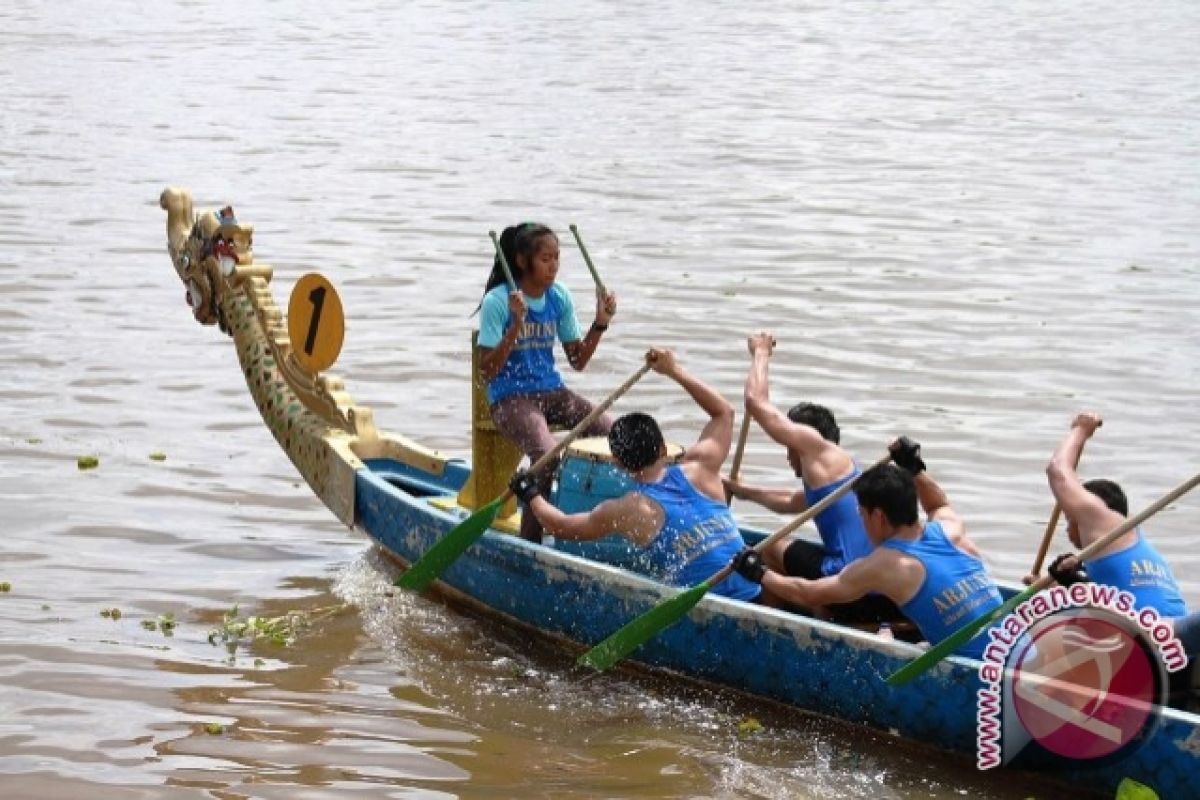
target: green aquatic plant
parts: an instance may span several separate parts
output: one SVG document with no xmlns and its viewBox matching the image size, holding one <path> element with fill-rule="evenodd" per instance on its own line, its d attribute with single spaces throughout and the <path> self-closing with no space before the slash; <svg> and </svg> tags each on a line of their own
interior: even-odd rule
<svg viewBox="0 0 1200 800">
<path fill-rule="evenodd" d="M 158 451 L 156 451 L 149 454 L 149 459 L 153 461 L 160 462 L 165 461 L 166 457 L 165 453 Z"/>
<path fill-rule="evenodd" d="M 11 591 L 12 587 L 11 583 L 7 581 L 2 581 L 4 582 L 0 582 L 0 593 L 7 593 Z"/>
<path fill-rule="evenodd" d="M 108 608 L 100 610 L 100 616 L 104 618 L 109 618 L 115 621 L 121 619 L 122 613 L 120 609 L 115 607 L 113 608 Z"/>
<path fill-rule="evenodd" d="M 77 457 L 77 466 L 79 470 L 87 470 L 99 467 L 99 460 L 97 456 L 89 455 Z"/>
<path fill-rule="evenodd" d="M 347 608 L 346 604 L 338 604 L 307 610 L 295 610 L 273 617 L 256 616 L 242 617 L 239 612 L 239 606 L 235 605 L 224 613 L 221 625 L 208 633 L 208 642 L 214 646 L 224 645 L 232 660 L 239 646 L 262 641 L 279 646 L 288 646 L 294 643 L 300 632 L 318 621 L 329 617 Z"/>
<path fill-rule="evenodd" d="M 761 722 L 753 717 L 748 717 L 737 723 L 737 731 L 740 736 L 747 736 L 759 733 L 763 731 L 764 727 Z"/>
<path fill-rule="evenodd" d="M 225 727 L 223 724 L 215 722 L 211 722 L 204 725 L 204 731 L 211 735 L 219 735 L 225 733 Z"/>
</svg>

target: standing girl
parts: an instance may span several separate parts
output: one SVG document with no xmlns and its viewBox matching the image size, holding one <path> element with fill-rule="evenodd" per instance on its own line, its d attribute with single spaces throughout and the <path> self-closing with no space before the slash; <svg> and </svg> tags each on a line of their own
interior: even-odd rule
<svg viewBox="0 0 1200 800">
<path fill-rule="evenodd" d="M 549 227 L 536 223 L 525 223 L 505 229 L 499 241 L 518 289 L 510 292 L 498 254 L 485 289 L 478 340 L 481 379 L 486 383 L 491 414 L 498 430 L 535 461 L 555 446 L 550 425 L 575 426 L 594 408 L 592 404 L 566 387 L 553 358 L 555 339 L 561 341 L 569 364 L 576 370 L 585 369 L 617 309 L 614 293 L 598 294 L 595 319 L 585 336 L 581 334 L 570 292 L 556 280 L 560 254 L 558 237 Z M 535 515 L 527 510 L 522 516 L 521 536 L 529 541 L 541 542 L 542 528 Z M 550 464 L 535 476 L 543 494 L 548 494 L 554 470 Z M 605 435 L 613 420 L 605 413 L 584 434 Z"/>
</svg>

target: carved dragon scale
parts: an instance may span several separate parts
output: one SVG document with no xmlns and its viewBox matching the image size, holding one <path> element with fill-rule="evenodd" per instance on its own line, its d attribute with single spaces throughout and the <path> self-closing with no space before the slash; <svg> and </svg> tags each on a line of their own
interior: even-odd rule
<svg viewBox="0 0 1200 800">
<path fill-rule="evenodd" d="M 446 462 L 439 454 L 402 437 L 381 434 L 376 430 L 370 408 L 355 405 L 338 377 L 305 373 L 295 358 L 284 320 L 269 287 L 273 269 L 254 262 L 252 247 L 253 226 L 239 224 L 231 208 L 194 215 L 191 195 L 185 189 L 167 188 L 160 195 L 160 206 L 167 211 L 168 251 L 176 271 L 186 289 L 186 299 L 197 322 L 218 327 L 233 338 L 242 370 L 256 405 L 275 438 L 322 501 L 348 526 L 354 523 L 354 472 L 364 466 L 362 459 L 391 458 L 440 474 Z"/>
</svg>

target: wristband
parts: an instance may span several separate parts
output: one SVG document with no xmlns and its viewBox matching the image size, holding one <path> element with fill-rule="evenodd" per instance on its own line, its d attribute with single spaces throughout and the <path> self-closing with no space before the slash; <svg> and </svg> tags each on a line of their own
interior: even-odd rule
<svg viewBox="0 0 1200 800">
<path fill-rule="evenodd" d="M 595 329 L 600 332 L 607 331 L 609 326 L 606 324 L 601 324 L 597 322 L 593 322 L 591 327 Z"/>
</svg>

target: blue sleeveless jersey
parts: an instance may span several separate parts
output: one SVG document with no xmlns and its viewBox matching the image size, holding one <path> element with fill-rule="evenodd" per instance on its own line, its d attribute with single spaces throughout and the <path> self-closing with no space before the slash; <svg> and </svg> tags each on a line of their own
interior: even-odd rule
<svg viewBox="0 0 1200 800">
<path fill-rule="evenodd" d="M 540 312 L 529 308 L 520 334 L 507 360 L 496 377 L 487 386 L 489 404 L 493 405 L 511 395 L 531 394 L 556 390 L 565 385 L 555 365 L 554 352 L 560 318 L 564 312 L 565 305 L 554 284 L 545 294 L 546 302 Z M 507 303 L 508 285 L 502 284 L 491 291 L 502 294 Z M 506 325 L 512 323 L 510 313 L 506 319 Z"/>
<path fill-rule="evenodd" d="M 826 554 L 821 565 L 822 574 L 826 576 L 837 574 L 848 564 L 869 554 L 873 548 L 866 533 L 860 514 L 856 496 L 850 491 L 828 508 L 816 516 L 814 522 L 821 537 Z M 810 508 L 861 473 L 856 465 L 850 475 L 814 490 L 805 485 L 804 494 Z"/>
<path fill-rule="evenodd" d="M 910 555 L 919 560 L 925 568 L 925 578 L 918 592 L 900 610 L 916 624 L 927 641 L 937 644 L 964 625 L 1001 605 L 1002 598 L 994 582 L 987 574 L 980 560 L 958 549 L 945 534 L 939 522 L 929 521 L 923 530 L 920 540 L 912 542 L 892 538 L 884 542 L 882 546 Z M 955 652 L 959 655 L 980 659 L 988 640 L 986 636 L 977 636 Z"/>
<path fill-rule="evenodd" d="M 728 564 L 746 545 L 728 507 L 711 499 L 693 487 L 680 467 L 673 465 L 667 467 L 662 480 L 656 483 L 637 483 L 635 490 L 659 504 L 666 516 L 660 532 L 645 550 L 646 558 L 665 583 L 677 586 L 691 586 L 710 577 Z M 734 573 L 713 588 L 713 592 L 737 599 L 751 601 L 758 597 L 762 588 Z"/>
<path fill-rule="evenodd" d="M 1087 572 L 1092 582 L 1114 586 L 1133 594 L 1137 608 L 1153 608 L 1165 617 L 1181 617 L 1187 615 L 1187 608 L 1172 572 L 1163 557 L 1144 537 L 1138 527 L 1136 543 L 1130 547 L 1085 563 Z"/>
</svg>

